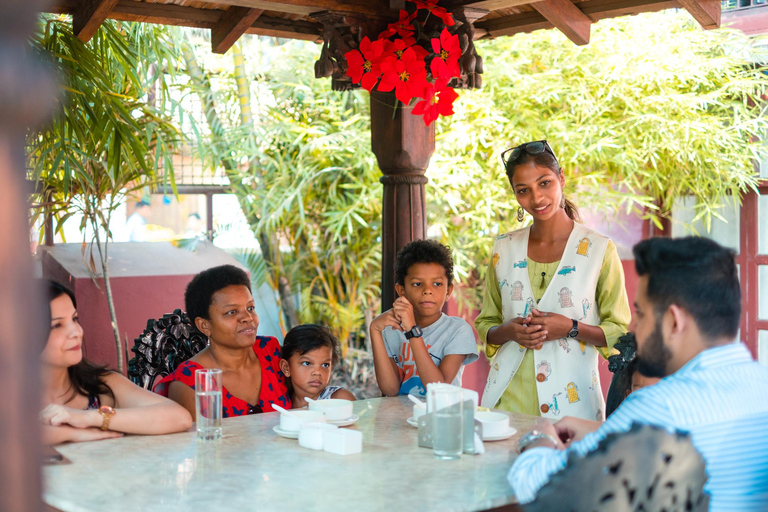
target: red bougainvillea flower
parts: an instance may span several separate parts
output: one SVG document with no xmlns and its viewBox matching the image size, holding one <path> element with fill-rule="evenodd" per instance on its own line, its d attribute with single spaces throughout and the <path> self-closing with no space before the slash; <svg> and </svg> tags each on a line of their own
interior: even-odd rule
<svg viewBox="0 0 768 512">
<path fill-rule="evenodd" d="M 407 48 L 403 53 L 400 60 L 393 56 L 386 59 L 382 62 L 381 67 L 383 73 L 378 88 L 379 91 L 388 92 L 394 89 L 397 99 L 407 105 L 414 96 L 418 96 L 424 89 L 426 85 L 426 72 L 424 60 L 418 58 L 412 48 Z"/>
<path fill-rule="evenodd" d="M 385 40 L 376 40 L 372 42 L 366 36 L 361 42 L 358 49 L 347 52 L 345 56 L 348 66 L 347 75 L 352 78 L 354 84 L 360 84 L 370 93 L 381 75 L 381 70 L 380 66 L 384 55 L 385 44 Z"/>
<path fill-rule="evenodd" d="M 406 37 L 401 39 L 397 39 L 391 42 L 387 41 L 385 52 L 387 54 L 394 54 L 396 58 L 401 59 L 406 49 L 411 48 L 415 53 L 417 58 L 421 60 L 425 59 L 429 52 L 421 46 L 416 44 L 414 37 Z"/>
<path fill-rule="evenodd" d="M 379 39 L 392 37 L 396 34 L 401 37 L 404 38 L 413 36 L 414 29 L 411 23 L 416 16 L 416 12 L 409 14 L 404 10 L 400 10 L 398 22 L 389 24 L 387 29 L 379 35 Z"/>
<path fill-rule="evenodd" d="M 439 39 L 435 38 L 431 39 L 432 48 L 435 54 L 435 56 L 431 62 L 430 67 L 431 72 L 434 79 L 449 79 L 453 77 L 460 77 L 461 73 L 459 62 L 461 55 L 461 50 L 458 35 L 450 35 L 447 29 L 443 29 Z"/>
<path fill-rule="evenodd" d="M 458 95 L 455 90 L 447 86 L 448 80 L 442 79 L 432 83 L 427 82 L 420 95 L 424 100 L 417 103 L 412 110 L 413 115 L 422 115 L 426 125 L 431 124 L 439 115 L 446 116 L 454 114 L 453 105 Z"/>
<path fill-rule="evenodd" d="M 415 3 L 418 9 L 424 9 L 437 16 L 441 19 L 446 26 L 453 26 L 455 22 L 451 13 L 450 13 L 444 8 L 437 6 L 438 0 L 409 0 Z"/>
</svg>

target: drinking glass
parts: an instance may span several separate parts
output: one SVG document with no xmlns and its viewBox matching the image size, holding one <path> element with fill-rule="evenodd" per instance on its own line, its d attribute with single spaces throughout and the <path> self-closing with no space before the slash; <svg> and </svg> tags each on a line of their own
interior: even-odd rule
<svg viewBox="0 0 768 512">
<path fill-rule="evenodd" d="M 204 441 L 216 440 L 222 438 L 222 417 L 223 413 L 222 390 L 222 369 L 204 369 L 196 371 L 195 376 L 196 408 L 196 427 L 198 439 Z"/>
<path fill-rule="evenodd" d="M 432 428 L 433 453 L 436 458 L 448 460 L 460 458 L 463 450 L 463 394 L 461 389 L 455 388 L 437 388 L 430 390 L 432 397 L 431 403 L 434 407 L 432 411 L 433 419 Z"/>
</svg>

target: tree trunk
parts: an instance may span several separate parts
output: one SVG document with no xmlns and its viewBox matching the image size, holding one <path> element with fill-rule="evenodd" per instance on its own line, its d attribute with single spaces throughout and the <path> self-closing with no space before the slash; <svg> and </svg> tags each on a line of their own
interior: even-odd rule
<svg viewBox="0 0 768 512">
<path fill-rule="evenodd" d="M 100 239 L 98 222 L 95 218 L 91 220 L 94 229 L 97 247 L 99 253 L 105 289 L 106 297 L 110 314 L 117 356 L 117 369 L 122 375 L 124 372 L 124 354 L 123 345 L 120 337 L 110 280 L 108 266 L 108 248 L 109 238 L 108 234 L 103 246 Z M 109 229 L 109 216 L 106 228 Z"/>
<path fill-rule="evenodd" d="M 204 106 L 206 118 L 212 133 L 213 143 L 220 155 L 224 140 L 224 127 L 217 113 L 210 81 L 199 66 L 193 48 L 186 40 L 183 45 L 183 53 L 188 73 L 200 90 L 198 94 Z M 298 317 L 289 281 L 279 270 L 272 257 L 272 246 L 268 235 L 262 233 L 257 237 L 262 255 L 270 272 L 273 282 L 279 293 L 280 307 L 284 313 L 287 330 L 299 324 Z M 238 91 L 240 110 L 240 121 L 243 126 L 253 126 L 253 121 L 250 103 L 250 91 L 245 70 L 244 59 L 240 45 L 236 44 L 232 49 L 235 65 L 235 75 Z M 243 185 L 236 164 L 225 157 L 221 162 L 251 229 L 255 232 L 259 219 L 247 214 L 249 209 L 245 199 L 248 194 L 247 188 Z"/>
</svg>

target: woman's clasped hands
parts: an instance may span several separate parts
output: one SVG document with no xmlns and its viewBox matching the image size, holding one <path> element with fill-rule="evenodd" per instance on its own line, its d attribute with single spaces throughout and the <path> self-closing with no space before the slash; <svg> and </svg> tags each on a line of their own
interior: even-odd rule
<svg viewBox="0 0 768 512">
<path fill-rule="evenodd" d="M 545 341 L 551 341 L 566 337 L 572 326 L 572 322 L 567 316 L 549 312 L 543 312 L 535 308 L 528 316 L 511 319 L 502 324 L 509 340 L 513 340 L 523 347 L 531 349 L 541 349 Z"/>
<path fill-rule="evenodd" d="M 47 427 L 58 427 L 70 429 L 68 440 L 74 442 L 80 442 L 100 440 L 118 437 L 122 437 L 124 433 L 107 430 L 102 430 L 97 426 L 101 425 L 101 416 L 95 409 L 85 410 L 81 410 L 57 404 L 50 404 L 42 410 L 39 416 L 42 424 Z"/>
<path fill-rule="evenodd" d="M 563 315 L 550 312 L 543 312 L 535 308 L 529 316 L 530 319 L 529 326 L 540 326 L 540 330 L 545 333 L 545 337 L 543 341 L 551 341 L 567 337 L 573 326 L 573 321 L 569 318 Z"/>
</svg>

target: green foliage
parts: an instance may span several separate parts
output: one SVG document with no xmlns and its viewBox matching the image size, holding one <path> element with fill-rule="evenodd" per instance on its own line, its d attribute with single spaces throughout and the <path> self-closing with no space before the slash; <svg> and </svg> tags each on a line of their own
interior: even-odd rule
<svg viewBox="0 0 768 512">
<path fill-rule="evenodd" d="M 33 47 L 42 57 L 52 61 L 60 76 L 62 92 L 57 112 L 51 124 L 28 134 L 27 142 L 32 178 L 39 183 L 35 201 L 40 208 L 50 211 L 61 223 L 77 211 L 84 213 L 82 229 L 89 222 L 108 231 L 111 212 L 122 203 L 127 193 L 163 180 L 170 180 L 173 186 L 172 155 L 180 135 L 172 121 L 171 114 L 183 114 L 171 100 L 169 87 L 160 71 L 166 65 L 165 72 L 173 71 L 175 64 L 167 34 L 153 25 L 106 22 L 87 45 L 73 35 L 70 20 L 55 18 L 43 19 L 39 32 L 32 40 Z M 148 101 L 151 88 L 155 100 Z"/>
<path fill-rule="evenodd" d="M 41 57 L 50 61 L 59 73 L 62 92 L 57 112 L 51 124 L 29 132 L 27 138 L 29 168 L 36 187 L 32 199 L 34 216 L 46 215 L 57 219 L 57 230 L 76 212 L 82 212 L 83 256 L 92 275 L 102 273 L 115 339 L 118 371 L 123 369 L 123 352 L 110 285 L 108 265 L 108 247 L 111 215 L 129 193 L 168 179 L 173 188 L 172 155 L 180 135 L 172 121 L 173 113 L 182 119 L 183 113 L 171 99 L 165 76 L 173 73 L 177 62 L 170 39 L 163 28 L 153 25 L 105 22 L 87 45 L 73 35 L 70 20 L 59 17 L 43 17 L 39 31 L 31 40 L 32 47 Z M 94 235 L 89 242 L 86 226 Z M 106 233 L 106 239 L 101 239 L 100 228 Z M 96 255 L 100 264 L 97 269 Z"/>
<path fill-rule="evenodd" d="M 249 127 L 232 128 L 224 146 L 236 162 L 250 161 L 250 166 L 239 166 L 237 180 L 242 186 L 235 188 L 246 216 L 258 235 L 266 236 L 275 241 L 269 260 L 273 262 L 272 276 L 286 276 L 295 290 L 301 290 L 300 321 L 325 323 L 336 330 L 346 354 L 350 337 L 356 338 L 365 320 L 366 311 L 374 309 L 379 297 L 380 265 L 381 187 L 378 182 L 379 174 L 369 147 L 370 127 L 367 96 L 358 92 L 341 94 L 328 91 L 327 83 L 318 81 L 306 71 L 312 71 L 311 54 L 294 52 L 291 59 L 275 59 L 266 73 L 257 77 L 257 95 L 263 102 L 257 107 L 261 113 L 250 137 L 243 131 Z M 287 49 L 263 47 L 261 51 L 283 53 Z"/>
<path fill-rule="evenodd" d="M 453 247 L 461 279 L 474 288 L 489 259 L 493 235 L 519 227 L 514 215 L 517 207 L 498 155 L 506 148 L 530 140 L 549 139 L 565 171 L 567 194 L 576 198 L 581 209 L 632 212 L 656 222 L 659 216 L 667 216 L 676 198 L 694 196 L 698 215 L 708 225 L 728 193 L 738 197 L 755 185 L 754 159 L 758 157 L 759 143 L 751 143 L 767 131 L 762 98 L 768 85 L 765 68 L 753 64 L 754 60 L 768 62 L 758 45 L 765 42 L 731 30 L 702 31 L 686 13 L 663 12 L 603 21 L 594 25 L 590 45 L 574 46 L 558 31 L 541 31 L 477 44 L 487 64 L 483 90 L 462 93 L 454 115 L 438 126 L 438 146 L 427 175 L 431 178 L 428 192 L 429 224 Z"/>
</svg>

